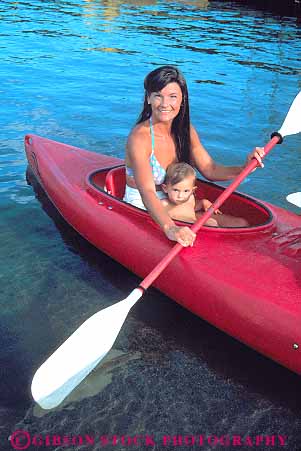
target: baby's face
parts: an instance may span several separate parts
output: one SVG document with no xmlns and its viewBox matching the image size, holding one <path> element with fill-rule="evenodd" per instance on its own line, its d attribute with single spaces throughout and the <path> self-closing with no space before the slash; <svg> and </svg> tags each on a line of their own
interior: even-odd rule
<svg viewBox="0 0 301 451">
<path fill-rule="evenodd" d="M 188 200 L 195 190 L 195 178 L 192 176 L 188 176 L 190 177 L 187 177 L 181 181 L 173 185 L 169 184 L 165 185 L 164 190 L 167 194 L 170 201 L 175 204 L 177 205 L 182 204 L 188 201 Z"/>
</svg>

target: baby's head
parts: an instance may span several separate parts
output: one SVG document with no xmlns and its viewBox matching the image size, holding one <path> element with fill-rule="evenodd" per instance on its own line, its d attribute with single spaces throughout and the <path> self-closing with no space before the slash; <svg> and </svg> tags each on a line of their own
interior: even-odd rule
<svg viewBox="0 0 301 451">
<path fill-rule="evenodd" d="M 182 162 L 180 163 L 175 163 L 168 166 L 167 170 L 164 184 L 162 186 L 165 193 L 167 193 L 169 199 L 172 203 L 179 204 L 186 202 L 194 192 L 196 188 L 196 173 L 193 167 L 186 163 Z"/>
</svg>

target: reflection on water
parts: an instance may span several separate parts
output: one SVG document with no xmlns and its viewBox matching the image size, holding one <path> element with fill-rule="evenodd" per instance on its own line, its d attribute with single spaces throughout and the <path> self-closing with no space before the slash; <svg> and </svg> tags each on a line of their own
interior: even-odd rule
<svg viewBox="0 0 301 451">
<path fill-rule="evenodd" d="M 129 0 L 125 2 L 121 0 L 84 0 L 83 11 L 83 16 L 89 20 L 86 21 L 87 25 L 92 24 L 92 20 L 96 20 L 101 17 L 104 22 L 103 31 L 108 32 L 112 31 L 112 26 L 114 26 L 114 21 L 123 14 L 129 8 L 134 15 L 135 8 L 140 15 L 145 13 L 151 16 L 172 17 L 175 3 L 173 0 L 168 0 L 164 2 L 167 7 L 167 9 L 162 10 L 163 2 L 156 0 Z M 197 0 L 193 1 L 181 0 L 177 2 L 180 13 L 180 5 L 193 7 L 198 10 L 206 10 L 209 4 L 209 0 Z M 144 11 L 140 9 L 144 7 L 155 7 L 155 8 L 144 10 Z M 173 8 L 168 8 L 169 4 L 172 4 Z"/>
<path fill-rule="evenodd" d="M 156 0 L 128 0 L 125 2 L 122 0 L 84 0 L 84 5 L 85 15 L 89 16 L 92 15 L 97 15 L 99 12 L 99 6 L 103 7 L 103 15 L 105 20 L 112 20 L 117 17 L 121 14 L 121 9 L 128 6 L 135 6 L 139 8 L 147 6 L 157 6 L 158 9 L 156 11 L 158 15 L 162 6 L 162 1 Z M 209 4 L 209 0 L 180 0 L 176 2 L 178 5 L 189 6 L 203 10 L 207 9 Z M 172 0 L 167 0 L 164 2 L 168 5 L 171 4 L 175 5 L 175 2 Z M 172 14 L 172 8 L 171 11 Z"/>
<path fill-rule="evenodd" d="M 108 47 L 94 47 L 90 48 L 85 49 L 91 51 L 96 51 L 114 53 L 127 54 L 129 55 L 137 53 L 139 53 L 132 50 L 130 51 L 124 49 Z"/>
</svg>

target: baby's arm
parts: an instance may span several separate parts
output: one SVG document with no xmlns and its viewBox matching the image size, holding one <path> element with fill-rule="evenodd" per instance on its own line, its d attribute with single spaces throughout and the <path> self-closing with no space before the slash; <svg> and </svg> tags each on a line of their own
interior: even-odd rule
<svg viewBox="0 0 301 451">
<path fill-rule="evenodd" d="M 195 211 L 205 211 L 211 206 L 211 202 L 209 200 L 205 199 L 195 199 Z"/>
<path fill-rule="evenodd" d="M 196 199 L 195 207 L 195 211 L 206 211 L 211 207 L 212 203 L 212 202 L 207 199 Z M 215 212 L 215 214 L 222 214 L 222 213 L 218 208 Z"/>
</svg>

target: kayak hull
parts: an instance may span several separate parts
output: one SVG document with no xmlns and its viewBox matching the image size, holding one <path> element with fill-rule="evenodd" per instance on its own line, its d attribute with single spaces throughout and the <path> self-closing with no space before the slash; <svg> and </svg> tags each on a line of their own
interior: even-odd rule
<svg viewBox="0 0 301 451">
<path fill-rule="evenodd" d="M 241 228 L 224 228 L 202 227 L 194 246 L 183 250 L 154 282 L 154 286 L 181 305 L 218 328 L 296 373 L 301 373 L 301 217 L 280 208 L 235 192 L 220 209 L 224 212 L 247 218 L 251 227 Z M 170 250 L 173 245 L 164 235 L 147 213 L 121 201 L 124 185 L 124 162 L 120 159 L 88 151 L 33 135 L 26 135 L 25 146 L 29 166 L 48 196 L 67 222 L 92 244 L 142 278 L 146 276 Z M 213 200 L 224 190 L 221 186 L 199 180 L 197 195 Z"/>
</svg>

